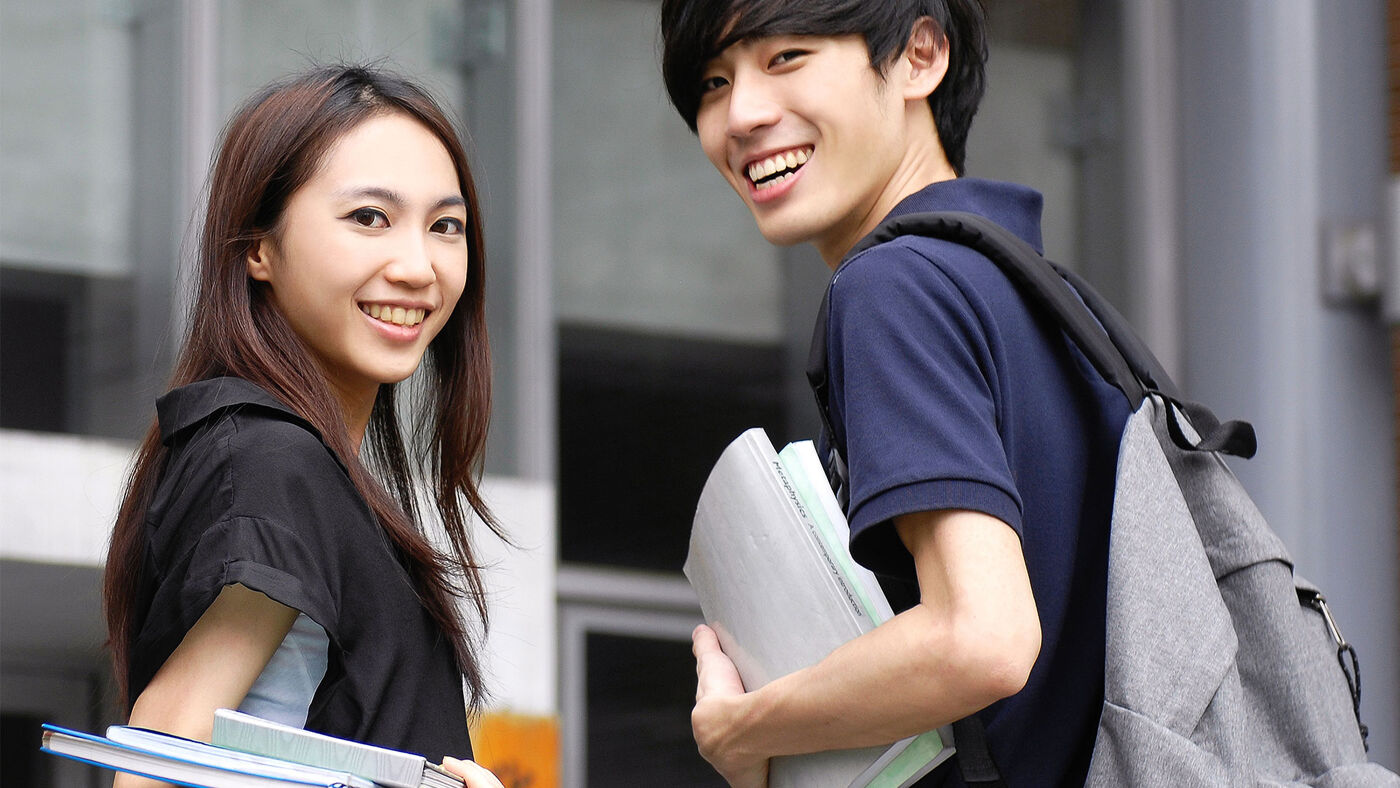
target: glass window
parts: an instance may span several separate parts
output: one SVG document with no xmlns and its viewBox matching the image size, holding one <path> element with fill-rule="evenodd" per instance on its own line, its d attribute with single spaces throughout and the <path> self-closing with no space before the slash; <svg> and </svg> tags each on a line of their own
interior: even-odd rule
<svg viewBox="0 0 1400 788">
<path fill-rule="evenodd" d="M 593 632 L 586 636 L 588 719 L 587 752 L 587 786 L 627 785 L 724 786 L 725 782 L 697 753 L 687 714 L 675 714 L 676 709 L 687 709 L 694 700 L 694 661 L 688 641 Z"/>
<path fill-rule="evenodd" d="M 510 76 L 505 57 L 508 5 L 502 0 L 418 0 L 334 2 L 330 0 L 106 3 L 64 0 L 40 3 L 0 2 L 0 163 L 0 203 L 0 322 L 6 342 L 0 426 L 136 439 L 149 422 L 154 398 L 162 392 L 181 329 L 181 286 L 188 283 L 176 262 L 192 255 L 198 240 L 196 211 L 218 132 L 231 112 L 258 86 L 314 63 L 376 61 L 422 80 L 468 127 L 482 126 L 490 140 L 471 147 L 488 210 L 488 241 L 496 271 L 509 272 L 509 245 L 492 242 L 509 234 L 509 199 L 494 199 L 489 186 L 509 182 L 509 111 L 498 109 L 510 91 L 493 89 Z M 509 304 L 493 297 L 493 338 L 499 348 L 510 344 Z M 468 97 L 482 102 L 465 113 Z M 480 162 L 484 146 L 492 161 Z"/>
<path fill-rule="evenodd" d="M 658 5 L 626 0 L 573 0 L 556 4 L 553 124 L 556 313 L 561 322 L 743 343 L 772 343 L 782 336 L 778 254 L 762 240 L 746 210 L 723 186 L 693 136 L 666 100 L 655 49 Z"/>
<path fill-rule="evenodd" d="M 132 349 L 137 332 L 168 315 L 168 306 L 158 298 L 137 308 L 135 284 L 143 278 L 134 237 L 143 214 L 160 207 L 133 199 L 143 149 L 135 141 L 142 124 L 160 123 L 159 113 L 142 120 L 135 111 L 134 48 L 142 22 L 119 4 L 95 4 L 74 0 L 43 3 L 0 3 L 0 181 L 0 326 L 5 361 L 0 386 L 0 427 L 129 436 L 135 380 L 141 376 Z"/>
<path fill-rule="evenodd" d="M 132 36 L 118 4 L 95 4 L 81 0 L 57 0 L 41 3 L 7 2 L 0 6 L 0 28 L 4 43 L 0 50 L 0 104 L 0 154 L 4 163 L 4 177 L 0 182 L 0 198 L 6 207 L 0 214 L 0 256 L 7 265 L 94 276 L 123 276 L 131 273 L 131 191 L 133 167 L 131 57 Z"/>
<path fill-rule="evenodd" d="M 733 436 L 749 426 L 764 426 L 773 431 L 783 425 L 783 273 L 778 252 L 762 240 L 746 210 L 717 177 L 689 130 L 667 103 L 654 49 L 659 5 L 628 0 L 583 0 L 556 4 L 553 85 L 554 251 L 556 316 L 559 322 L 559 470 L 562 560 L 677 572 L 683 560 L 694 503 L 713 458 Z"/>
<path fill-rule="evenodd" d="M 0 0 L 0 245 L 0 427 L 135 440 L 149 425 L 181 332 L 182 287 L 189 283 L 178 262 L 193 256 L 199 226 L 195 215 L 217 134 L 235 107 L 259 85 L 312 64 L 354 61 L 380 62 L 424 82 L 465 125 L 486 215 L 493 290 L 509 284 L 513 155 L 512 68 L 506 53 L 510 4 L 507 0 L 300 0 L 106 1 L 76 0 Z M 96 567 L 7 560 L 2 575 L 16 586 L 6 591 L 0 738 L 7 753 L 37 745 L 37 718 L 93 731 L 121 716 L 109 703 Z M 5 759 L 5 785 L 110 785 L 110 773 L 44 756 Z M 497 357 L 510 357 L 511 304 L 493 293 L 490 316 Z M 92 645 L 88 651 L 30 654 L 24 633 L 40 633 L 47 649 L 55 639 Z M 78 496 L 93 493 L 80 469 L 55 468 L 48 472 L 70 476 Z M 48 583 L 60 583 L 69 594 L 42 594 Z M 75 572 L 95 582 L 74 587 Z"/>
<path fill-rule="evenodd" d="M 460 112 L 466 78 L 459 66 L 466 52 L 453 51 L 463 42 L 455 33 L 465 25 L 464 3 L 455 0 L 311 0 L 227 0 L 220 4 L 220 93 L 222 116 L 226 116 L 253 90 L 270 81 L 313 64 L 330 64 L 340 62 L 375 62 L 404 73 L 428 86 L 441 99 Z"/>
</svg>

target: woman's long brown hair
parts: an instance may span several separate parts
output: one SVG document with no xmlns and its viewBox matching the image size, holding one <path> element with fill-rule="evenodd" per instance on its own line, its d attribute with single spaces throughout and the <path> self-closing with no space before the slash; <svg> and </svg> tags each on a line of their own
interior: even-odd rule
<svg viewBox="0 0 1400 788">
<path fill-rule="evenodd" d="M 403 78 L 366 66 L 319 68 L 266 88 L 247 102 L 227 126 L 208 186 L 208 206 L 199 247 L 196 291 L 190 311 L 188 332 L 173 372 L 172 387 L 220 376 L 236 376 L 260 385 L 313 425 L 345 466 L 408 569 L 422 603 L 451 642 L 475 712 L 486 694 L 477 651 L 487 618 L 482 578 L 467 531 L 468 508 L 497 535 L 504 537 L 477 489 L 490 412 L 490 362 L 483 305 L 485 269 L 479 203 L 463 147 L 450 121 L 426 92 Z M 275 232 L 290 196 L 313 176 L 336 141 L 367 118 L 399 112 L 420 122 L 439 138 L 452 158 L 467 207 L 469 268 L 465 289 L 448 321 L 430 344 L 424 362 L 421 406 L 413 426 L 414 445 L 424 447 L 422 463 L 410 464 L 395 408 L 395 385 L 381 385 L 364 441 L 364 463 L 354 450 L 339 402 L 304 344 L 271 301 L 265 285 L 248 277 L 246 259 L 252 243 Z M 130 648 L 146 613 L 137 599 L 147 544 L 144 521 L 167 455 L 154 422 L 140 446 L 112 535 L 104 580 L 104 607 L 115 674 L 124 707 L 130 709 Z M 431 489 L 450 543 L 450 553 L 435 549 L 422 530 L 415 493 L 420 483 Z M 458 600 L 470 601 L 481 627 L 469 626 L 458 612 Z"/>
</svg>

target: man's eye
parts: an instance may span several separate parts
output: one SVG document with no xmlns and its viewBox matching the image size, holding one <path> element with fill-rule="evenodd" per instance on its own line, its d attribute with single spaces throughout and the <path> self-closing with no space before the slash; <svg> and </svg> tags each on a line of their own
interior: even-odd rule
<svg viewBox="0 0 1400 788">
<path fill-rule="evenodd" d="M 702 93 L 707 93 L 720 88 L 727 84 L 727 80 L 722 77 L 716 76 L 703 80 L 700 87 Z"/>
<path fill-rule="evenodd" d="M 776 66 L 789 63 L 807 54 L 804 50 L 793 49 L 791 50 L 785 50 L 777 54 L 771 61 L 771 65 Z"/>
<path fill-rule="evenodd" d="M 361 226 L 375 228 L 388 227 L 388 220 L 386 215 L 381 211 L 371 208 L 361 208 L 352 212 L 348 218 Z"/>
<path fill-rule="evenodd" d="M 464 233 L 464 224 L 461 220 L 451 217 L 445 217 L 436 221 L 431 228 L 431 232 L 449 235 L 460 235 Z"/>
</svg>

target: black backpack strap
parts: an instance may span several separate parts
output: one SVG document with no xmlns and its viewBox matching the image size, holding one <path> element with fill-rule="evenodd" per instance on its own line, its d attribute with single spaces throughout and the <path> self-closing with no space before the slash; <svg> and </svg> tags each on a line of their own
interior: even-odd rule
<svg viewBox="0 0 1400 788">
<path fill-rule="evenodd" d="M 986 737 L 985 728 L 981 718 L 975 714 L 952 723 L 955 752 L 954 753 L 962 780 L 969 786 L 986 786 L 990 788 L 1005 788 L 1005 783 L 990 753 Z"/>
<path fill-rule="evenodd" d="M 1094 316 L 1102 329 L 1108 336 L 1115 349 L 1120 352 L 1134 374 L 1145 387 L 1172 399 L 1180 398 L 1175 384 L 1155 356 L 1138 336 L 1124 317 L 1084 279 L 1072 270 L 1046 260 L 1064 281 L 1068 283 Z"/>
<path fill-rule="evenodd" d="M 927 236 L 970 247 L 995 263 L 1033 307 L 1048 313 L 1106 381 L 1124 393 L 1134 411 L 1149 393 L 1161 395 L 1168 403 L 1169 432 L 1175 444 L 1188 451 L 1220 451 L 1248 458 L 1255 452 L 1254 428 L 1245 422 L 1220 423 L 1207 407 L 1183 400 L 1166 371 L 1117 310 L 1076 274 L 1050 262 L 1019 237 L 983 216 L 961 212 L 905 214 L 887 219 L 852 249 L 848 257 L 903 235 Z M 829 283 L 818 313 L 805 371 L 816 399 L 828 445 L 827 470 L 843 509 L 848 505 L 849 490 L 842 448 L 834 430 L 829 408 L 830 383 L 827 367 L 827 323 L 831 287 Z M 957 763 L 966 784 L 997 787 L 1004 784 L 988 748 L 984 726 L 975 714 L 953 724 Z M 1200 440 L 1191 440 L 1178 420 L 1183 413 Z"/>
<path fill-rule="evenodd" d="M 844 452 L 839 446 L 829 409 L 830 391 L 827 363 L 827 318 L 829 310 L 830 285 L 828 285 L 820 305 L 811 343 L 805 372 L 814 395 L 826 440 L 827 455 L 824 459 L 828 480 L 843 511 L 849 511 L 849 487 Z"/>
<path fill-rule="evenodd" d="M 1035 249 L 1013 233 L 982 216 L 963 212 L 937 212 L 900 215 L 886 220 L 852 249 L 850 256 L 903 235 L 916 235 L 936 238 L 972 248 L 995 263 L 1029 302 L 1050 313 L 1104 379 L 1124 393 L 1133 409 L 1137 408 L 1146 393 L 1133 368 L 1082 299 Z"/>
<path fill-rule="evenodd" d="M 1013 233 L 982 216 L 964 212 L 933 212 L 901 215 L 887 219 L 853 248 L 847 257 L 903 235 L 921 235 L 960 244 L 976 250 L 997 265 L 1033 307 L 1050 315 L 1106 381 L 1121 391 L 1135 410 L 1149 392 L 1160 395 L 1175 407 L 1169 409 L 1171 438 L 1181 449 L 1193 451 L 1217 451 L 1248 458 L 1254 454 L 1257 445 L 1252 426 L 1243 421 L 1220 422 L 1205 406 L 1183 400 L 1165 370 L 1123 317 L 1084 280 L 1072 272 L 1045 260 L 1036 250 Z M 827 398 L 826 338 L 829 286 L 819 314 L 807 370 L 828 434 L 833 436 Z M 1185 414 L 1200 438 L 1192 441 L 1179 424 L 1178 411 Z"/>
</svg>

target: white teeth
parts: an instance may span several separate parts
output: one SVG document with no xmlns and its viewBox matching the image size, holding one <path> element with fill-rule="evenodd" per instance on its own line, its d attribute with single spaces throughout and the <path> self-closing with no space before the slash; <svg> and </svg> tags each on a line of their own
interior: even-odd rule
<svg viewBox="0 0 1400 788">
<path fill-rule="evenodd" d="M 747 169 L 749 179 L 756 182 L 772 176 L 785 170 L 794 170 L 807 162 L 810 156 L 806 149 L 793 149 L 750 164 Z M 758 186 L 770 185 L 780 180 L 774 179 Z"/>
<path fill-rule="evenodd" d="M 772 187 L 778 185 L 794 176 L 794 173 L 784 173 L 784 174 L 760 184 L 756 184 L 756 188 L 761 191 Z"/>
<path fill-rule="evenodd" d="M 425 319 L 427 310 L 419 308 L 392 307 L 388 305 L 372 304 L 367 305 L 363 304 L 359 306 L 365 314 L 381 321 L 397 325 L 410 327 L 418 325 Z"/>
</svg>

